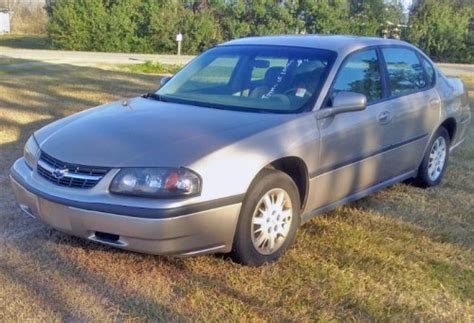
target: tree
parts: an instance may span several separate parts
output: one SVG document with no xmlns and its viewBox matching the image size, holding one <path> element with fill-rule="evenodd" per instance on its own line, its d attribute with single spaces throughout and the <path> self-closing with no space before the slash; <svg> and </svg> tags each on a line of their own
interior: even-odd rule
<svg viewBox="0 0 474 323">
<path fill-rule="evenodd" d="M 179 31 L 184 35 L 183 42 L 183 49 L 186 53 L 195 54 L 199 53 L 222 41 L 222 38 L 220 30 L 212 12 L 208 11 L 198 11 L 194 12 L 192 9 L 182 8 L 180 11 L 180 17 Z"/>
<path fill-rule="evenodd" d="M 176 33 L 180 32 L 184 35 L 183 48 L 184 53 L 198 53 L 223 40 L 233 39 L 248 36 L 282 34 L 306 32 L 313 33 L 351 33 L 375 35 L 379 32 L 381 21 L 388 15 L 387 7 L 382 0 L 361 0 L 357 1 L 341 0 L 284 1 L 280 0 L 164 0 L 160 1 L 154 0 L 48 0 L 46 6 L 50 16 L 48 32 L 53 47 L 77 50 L 120 51 L 131 52 L 174 52 L 176 47 L 175 38 Z"/>
<path fill-rule="evenodd" d="M 469 33 L 469 19 L 474 13 L 472 6 L 465 6 L 462 2 L 446 0 L 420 0 L 410 13 L 409 23 L 410 27 L 407 33 L 407 39 L 421 48 L 429 55 L 437 59 L 452 61 L 466 61 L 474 59 L 474 58 L 468 43 Z"/>
<path fill-rule="evenodd" d="M 346 0 L 324 0 L 322 1 L 301 1 L 299 7 L 299 13 L 298 17 L 303 21 L 305 32 L 309 33 L 324 34 L 338 33 L 347 34 L 351 33 L 350 26 L 350 8 Z"/>
<path fill-rule="evenodd" d="M 48 26 L 48 34 L 53 47 L 74 50 L 112 51 L 135 52 L 174 52 L 176 48 L 175 35 L 179 32 L 184 33 L 183 50 L 188 53 L 194 54 L 202 51 L 222 40 L 222 35 L 213 12 L 209 7 L 203 6 L 196 1 L 192 2 L 144 0 L 57 0 L 48 3 L 50 14 L 50 20 Z"/>
<path fill-rule="evenodd" d="M 243 0 L 239 1 L 232 1 L 214 2 L 216 9 L 215 13 L 219 23 L 222 27 L 223 35 L 225 39 L 233 39 L 246 36 L 267 35 L 294 33 L 297 31 L 296 11 L 297 5 L 290 1 L 262 0 Z"/>
<path fill-rule="evenodd" d="M 351 20 L 351 33 L 358 35 L 380 36 L 382 34 L 382 30 L 386 27 L 388 23 L 399 24 L 403 21 L 403 9 L 400 4 L 394 4 L 394 3 L 381 0 L 353 0 L 350 2 Z"/>
<path fill-rule="evenodd" d="M 104 42 L 107 32 L 107 13 L 102 0 L 79 0 L 75 1 L 58 1 L 54 4 L 53 9 L 48 26 L 48 32 L 53 47 L 74 50 L 97 50 L 97 46 Z"/>
</svg>

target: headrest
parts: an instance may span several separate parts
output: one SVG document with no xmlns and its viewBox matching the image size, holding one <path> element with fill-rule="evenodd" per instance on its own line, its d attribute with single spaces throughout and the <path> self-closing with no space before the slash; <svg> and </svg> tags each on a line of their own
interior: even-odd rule
<svg viewBox="0 0 474 323">
<path fill-rule="evenodd" d="M 280 75 L 283 70 L 283 67 L 272 67 L 266 70 L 264 78 L 264 83 L 267 85 L 272 86 L 276 83 L 277 79 Z"/>
</svg>

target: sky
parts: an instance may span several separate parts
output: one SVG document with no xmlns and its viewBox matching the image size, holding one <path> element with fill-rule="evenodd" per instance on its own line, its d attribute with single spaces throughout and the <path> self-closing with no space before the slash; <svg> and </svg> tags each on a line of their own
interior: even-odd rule
<svg viewBox="0 0 474 323">
<path fill-rule="evenodd" d="M 413 0 L 401 0 L 402 6 L 403 4 L 404 10 L 405 12 L 409 12 L 408 11 L 413 2 Z"/>
</svg>

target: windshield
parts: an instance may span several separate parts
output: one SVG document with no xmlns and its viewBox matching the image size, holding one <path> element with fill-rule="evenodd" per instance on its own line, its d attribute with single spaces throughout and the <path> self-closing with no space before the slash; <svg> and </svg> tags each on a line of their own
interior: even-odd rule
<svg viewBox="0 0 474 323">
<path fill-rule="evenodd" d="M 275 46 L 220 46 L 209 50 L 198 57 L 178 73 L 156 93 L 161 100 L 214 108 L 262 112 L 293 113 L 307 109 L 311 109 L 325 80 L 335 58 L 336 54 L 331 51 L 297 47 Z"/>
</svg>

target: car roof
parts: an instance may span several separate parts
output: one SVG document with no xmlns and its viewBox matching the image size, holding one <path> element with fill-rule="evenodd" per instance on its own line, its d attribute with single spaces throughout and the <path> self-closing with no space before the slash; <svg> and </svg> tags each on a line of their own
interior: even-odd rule
<svg viewBox="0 0 474 323">
<path fill-rule="evenodd" d="M 219 46 L 236 45 L 267 45 L 288 46 L 312 48 L 331 50 L 336 52 L 339 54 L 345 54 L 364 47 L 382 45 L 400 45 L 413 47 L 413 46 L 405 42 L 399 40 L 374 37 L 367 37 L 348 35 L 281 35 L 277 36 L 272 36 L 250 37 L 233 40 L 224 43 Z"/>
</svg>

